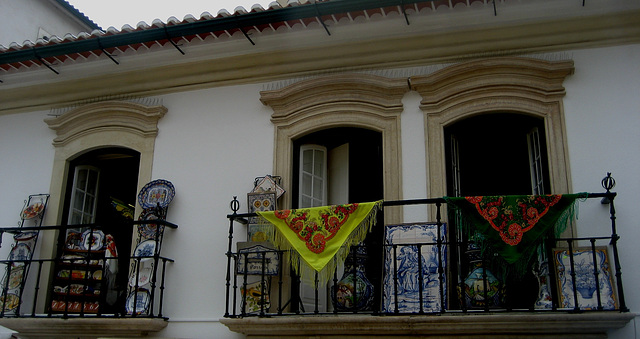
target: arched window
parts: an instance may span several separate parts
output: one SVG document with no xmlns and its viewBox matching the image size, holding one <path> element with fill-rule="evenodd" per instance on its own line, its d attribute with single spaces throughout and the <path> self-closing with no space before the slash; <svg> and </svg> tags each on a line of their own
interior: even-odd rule
<svg viewBox="0 0 640 339">
<path fill-rule="evenodd" d="M 573 61 L 558 61 L 552 62 L 529 58 L 505 57 L 478 60 L 456 64 L 429 75 L 411 77 L 412 88 L 422 95 L 421 107 L 425 118 L 427 160 L 429 183 L 427 191 L 429 196 L 434 197 L 448 195 L 447 184 L 458 180 L 453 172 L 447 173 L 447 167 L 452 165 L 452 161 L 446 161 L 447 148 L 456 147 L 450 145 L 451 139 L 446 136 L 447 129 L 466 119 L 501 112 L 505 113 L 504 117 L 511 115 L 526 116 L 537 119 L 538 132 L 531 135 L 532 139 L 536 134 L 540 142 L 537 146 L 545 147 L 545 152 L 534 152 L 533 156 L 543 156 L 546 152 L 546 165 L 549 173 L 544 193 L 567 193 L 571 191 L 571 186 L 562 100 L 565 94 L 563 83 L 564 79 L 573 72 Z M 537 167 L 531 178 L 539 182 L 544 171 L 544 167 Z M 534 162 L 531 166 L 537 166 Z"/>
<path fill-rule="evenodd" d="M 385 174 L 382 178 L 383 198 L 387 200 L 401 199 L 401 161 L 400 138 L 400 114 L 403 110 L 401 99 L 408 90 L 406 79 L 393 79 L 364 74 L 342 74 L 301 81 L 281 89 L 261 92 L 261 101 L 274 109 L 271 120 L 275 126 L 274 174 L 282 177 L 282 187 L 291 192 L 294 185 L 294 141 L 318 131 L 343 128 L 350 128 L 374 131 L 381 136 L 381 153 L 383 161 L 382 166 Z M 385 212 L 385 222 L 402 222 L 402 210 L 398 208 L 387 208 Z M 291 195 L 285 195 L 282 207 L 294 207 Z"/>
<path fill-rule="evenodd" d="M 284 196 L 284 208 L 313 205 L 322 200 L 322 204 L 371 201 L 381 199 L 396 200 L 401 198 L 400 114 L 403 110 L 401 99 L 408 90 L 405 79 L 393 79 L 361 74 L 345 74 L 302 81 L 279 90 L 261 92 L 261 99 L 263 103 L 272 107 L 274 111 L 271 119 L 275 126 L 274 174 L 281 176 L 283 188 L 292 193 Z M 379 271 L 382 253 L 380 243 L 371 243 L 369 239 L 378 237 L 367 237 L 369 260 Z M 315 298 L 314 291 L 302 284 L 299 291 L 293 286 L 292 295 L 301 297 L 301 304 L 311 306 Z M 385 209 L 385 222 L 402 222 L 402 209 Z M 326 311 L 326 295 L 320 290 L 319 307 Z M 371 281 L 379 287 L 380 281 Z M 372 272 L 371 276 L 380 276 Z"/>
<path fill-rule="evenodd" d="M 150 181 L 155 139 L 158 132 L 157 122 L 166 112 L 166 108 L 161 106 L 150 107 L 129 102 L 109 101 L 85 105 L 54 118 L 44 120 L 56 133 L 53 143 L 55 150 L 54 162 L 50 192 L 49 211 L 45 218 L 45 223 L 51 225 L 98 223 L 102 225 L 117 225 L 114 221 L 119 217 L 110 212 L 114 203 L 134 206 L 136 194 L 144 184 Z M 64 244 L 70 234 L 53 234 L 45 231 L 40 242 L 43 255 L 55 257 L 58 244 Z M 110 230 L 121 253 L 128 253 L 133 240 L 131 228 L 114 227 Z M 42 273 L 43 278 L 53 276 L 50 272 L 43 272 L 49 268 L 45 268 Z M 122 271 L 126 272 L 128 262 L 121 261 Z M 120 283 L 126 284 L 126 274 L 121 277 Z"/>
</svg>

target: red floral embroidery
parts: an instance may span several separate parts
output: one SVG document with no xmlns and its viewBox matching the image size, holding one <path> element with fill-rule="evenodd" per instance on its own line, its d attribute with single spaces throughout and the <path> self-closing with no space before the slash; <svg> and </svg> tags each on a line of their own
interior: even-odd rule
<svg viewBox="0 0 640 339">
<path fill-rule="evenodd" d="M 326 247 L 326 243 L 333 238 L 348 219 L 351 214 L 357 209 L 358 204 L 349 204 L 347 205 L 341 205 L 331 206 L 329 211 L 320 215 L 320 220 L 310 220 L 308 210 L 301 209 L 297 210 L 293 210 L 275 211 L 275 216 L 285 222 L 290 229 L 296 233 L 301 240 L 305 241 L 306 247 L 311 251 L 315 253 L 322 253 Z"/>
<path fill-rule="evenodd" d="M 560 201 L 562 195 L 548 195 L 544 196 L 535 196 L 525 197 L 518 199 L 517 204 L 519 211 L 513 211 L 516 207 L 511 205 L 505 204 L 502 197 L 467 197 L 466 200 L 475 205 L 476 209 L 481 216 L 490 223 L 493 229 L 499 232 L 502 240 L 508 244 L 514 246 L 520 243 L 525 233 L 535 226 L 542 217 L 548 212 L 548 209 Z"/>
</svg>

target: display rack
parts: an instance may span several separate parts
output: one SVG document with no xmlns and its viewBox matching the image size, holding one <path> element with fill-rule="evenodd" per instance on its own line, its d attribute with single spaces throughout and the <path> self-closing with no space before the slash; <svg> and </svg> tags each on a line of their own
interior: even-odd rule
<svg viewBox="0 0 640 339">
<path fill-rule="evenodd" d="M 20 214 L 20 220 L 17 224 L 21 230 L 17 232 L 13 235 L 14 241 L 5 265 L 5 272 L 2 282 L 2 293 L 0 297 L 0 312 L 3 316 L 10 312 L 15 315 L 19 314 L 21 305 L 23 298 L 23 293 L 31 263 L 37 244 L 39 233 L 38 229 L 42 224 L 49 198 L 49 194 L 35 194 L 27 196 Z"/>
<path fill-rule="evenodd" d="M 103 283 L 104 273 L 106 271 L 105 250 L 108 243 L 107 239 L 109 236 L 104 234 L 100 229 L 82 227 L 84 228 L 73 228 L 68 230 L 66 239 L 62 253 L 57 262 L 54 274 L 51 307 L 52 313 L 98 313 L 103 300 L 103 295 L 107 292 Z"/>
</svg>

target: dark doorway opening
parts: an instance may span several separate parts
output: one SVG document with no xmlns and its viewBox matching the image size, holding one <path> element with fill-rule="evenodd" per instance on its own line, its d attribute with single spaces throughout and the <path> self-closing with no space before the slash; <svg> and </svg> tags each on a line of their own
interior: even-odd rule
<svg viewBox="0 0 640 339">
<path fill-rule="evenodd" d="M 312 133 L 295 140 L 293 144 L 293 161 L 294 167 L 292 185 L 292 194 L 293 208 L 299 208 L 298 202 L 300 169 L 298 165 L 300 161 L 300 146 L 311 144 L 324 146 L 329 152 L 348 143 L 348 159 L 341 160 L 348 168 L 348 185 L 346 202 L 351 203 L 376 201 L 382 199 L 384 195 L 383 177 L 382 136 L 380 132 L 360 128 L 346 127 L 340 127 L 323 130 Z M 374 297 L 373 304 L 374 309 L 379 309 L 380 305 L 382 288 L 383 232 L 383 213 L 379 213 L 377 225 L 367 237 L 364 243 L 367 250 L 367 258 L 365 268 L 369 280 L 374 286 Z M 292 295 L 297 296 L 299 291 L 294 288 Z M 298 302 L 294 299 L 292 305 L 295 309 Z M 336 180 L 336 178 L 327 177 L 328 182 Z M 329 200 L 327 204 L 333 204 Z"/>
<path fill-rule="evenodd" d="M 132 233 L 131 222 L 134 218 L 140 158 L 140 154 L 134 150 L 113 147 L 94 150 L 83 154 L 70 162 L 69 167 L 62 223 L 66 225 L 83 224 L 93 224 L 103 227 L 99 229 L 106 235 L 112 235 L 119 257 L 128 257 L 131 251 Z M 124 311 L 123 307 L 128 276 L 129 260 L 118 260 L 116 265 L 112 259 L 111 263 L 117 266 L 117 270 L 111 268 L 111 270 L 104 269 L 99 283 L 85 286 L 85 295 L 88 289 L 94 289 L 93 295 L 85 298 L 79 297 L 73 300 L 88 303 L 100 302 L 100 313 L 119 313 Z M 70 255 L 81 256 L 86 255 L 82 250 L 70 245 L 71 237 L 77 237 L 77 233 L 87 231 L 88 227 L 82 228 L 71 228 L 66 232 L 61 232 L 58 244 L 58 256 Z M 72 274 L 74 269 L 60 265 L 54 271 L 54 288 L 62 283 L 57 279 L 61 270 L 69 270 Z M 89 187 L 83 192 L 85 203 L 79 203 L 78 186 Z M 91 271 L 92 276 L 101 269 L 97 268 Z M 81 218 L 73 214 L 83 214 Z M 57 298 L 55 291 L 53 300 Z M 85 206 L 78 210 L 79 205 Z M 61 299 L 58 294 L 57 299 Z"/>
<path fill-rule="evenodd" d="M 525 195 L 536 194 L 548 194 L 550 189 L 544 120 L 530 116 L 510 113 L 494 113 L 475 116 L 455 123 L 445 128 L 447 175 L 447 196 Z M 537 279 L 528 269 L 525 275 L 514 274 L 511 270 L 494 268 L 494 272 L 504 284 L 504 306 L 512 308 L 532 308 L 537 298 Z M 471 243 L 451 251 L 451 260 L 458 263 L 459 272 L 451 272 L 459 278 L 453 280 L 456 284 L 478 265 L 470 262 L 475 246 Z M 449 215 L 450 239 L 457 239 L 461 240 L 473 238 L 474 234 L 465 234 L 463 228 L 456 224 L 461 219 L 457 216 Z M 485 258 L 485 262 L 491 262 L 492 258 Z M 451 286 L 451 290 L 455 291 L 457 286 Z"/>
</svg>

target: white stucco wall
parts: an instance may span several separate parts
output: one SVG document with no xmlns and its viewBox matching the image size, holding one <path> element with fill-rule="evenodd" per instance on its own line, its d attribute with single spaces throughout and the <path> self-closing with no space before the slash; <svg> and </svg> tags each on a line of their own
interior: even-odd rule
<svg viewBox="0 0 640 339">
<path fill-rule="evenodd" d="M 229 224 L 225 216 L 232 213 L 228 205 L 235 195 L 241 203 L 241 212 L 247 212 L 246 193 L 253 188 L 253 178 L 272 173 L 273 161 L 273 127 L 270 122 L 271 111 L 259 101 L 260 85 L 247 85 L 204 90 L 164 96 L 163 103 L 169 111 L 159 124 L 160 131 L 156 141 L 156 154 L 153 171 L 153 178 L 164 178 L 172 181 L 176 188 L 176 197 L 170 207 L 168 219 L 177 222 L 180 228 L 167 234 L 162 251 L 177 262 L 171 267 L 167 282 L 166 309 L 171 312 L 170 326 L 159 335 L 167 337 L 211 337 L 212 333 L 221 338 L 232 338 L 236 336 L 216 321 L 224 314 L 225 292 L 226 256 Z M 236 224 L 235 237 L 240 240 L 246 240 L 246 227 Z"/>
<path fill-rule="evenodd" d="M 13 41 L 22 44 L 26 40 L 35 41 L 38 37 L 39 28 L 45 29 L 48 33 L 62 37 L 68 33 L 75 35 L 82 31 L 88 30 L 83 24 L 55 4 L 48 0 L 30 0 L 26 1 L 6 0 L 0 0 L 0 12 L 2 16 L 0 23 L 0 45 L 9 46 Z"/>
<path fill-rule="evenodd" d="M 615 203 L 618 233 L 622 237 L 619 242 L 622 277 L 627 305 L 634 313 L 640 311 L 640 294 L 634 283 L 640 280 L 640 271 L 635 268 L 640 249 L 637 245 L 640 234 L 637 215 L 638 207 L 635 197 L 640 191 L 640 180 L 637 172 L 640 167 L 640 93 L 640 45 L 574 51 L 570 52 L 577 71 L 564 82 L 567 93 L 564 103 L 571 170 L 574 191 L 601 192 L 600 180 L 610 171 L 618 183 L 614 190 L 619 193 Z M 607 205 L 602 205 L 594 198 L 580 205 L 579 236 L 607 235 L 611 230 Z M 638 334 L 633 332 L 636 324 L 632 323 L 622 330 L 611 333 L 610 338 L 638 338 Z"/>
<path fill-rule="evenodd" d="M 229 203 L 235 194 L 242 204 L 240 212 L 246 212 L 246 193 L 251 190 L 254 178 L 272 173 L 273 164 L 274 128 L 270 121 L 271 109 L 259 101 L 262 84 L 215 88 L 165 95 L 157 97 L 169 112 L 159 121 L 159 132 L 156 142 L 152 177 L 171 180 L 176 188 L 176 197 L 169 208 L 168 219 L 178 224 L 180 229 L 167 231 L 162 248 L 163 254 L 177 261 L 167 269 L 164 314 L 170 318 L 168 328 L 157 335 L 164 337 L 210 338 L 215 332 L 215 338 L 238 338 L 217 321 L 224 314 L 226 261 Z M 640 165 L 640 66 L 640 45 L 566 52 L 574 60 L 576 71 L 565 81 L 566 95 L 564 105 L 573 191 L 601 192 L 600 181 L 609 170 L 618 182 L 616 202 L 618 229 L 627 304 L 632 311 L 640 310 L 640 294 L 634 290 L 634 282 L 640 280 L 640 272 L 633 267 L 640 251 L 635 244 L 640 234 L 634 213 L 637 209 L 633 193 L 640 192 L 640 184 L 636 172 Z M 0 116 L 0 225 L 15 226 L 24 199 L 30 194 L 48 192 L 50 184 L 54 151 L 51 144 L 54 134 L 43 121 L 49 111 Z M 428 174 L 426 169 L 423 116 L 419 108 L 420 98 L 416 92 L 408 92 L 403 99 L 405 110 L 401 118 L 402 128 L 403 192 L 406 199 L 426 198 Z M 580 205 L 579 235 L 608 235 L 610 231 L 607 208 L 593 199 Z M 408 208 L 405 221 L 418 221 L 426 218 L 426 210 Z M 633 322 L 624 329 L 611 333 L 611 338 L 630 338 L 635 335 Z M 236 240 L 244 240 L 244 225 L 235 228 Z"/>
<path fill-rule="evenodd" d="M 48 111 L 9 115 L 0 117 L 0 170 L 0 226 L 17 226 L 20 221 L 20 213 L 26 200 L 30 194 L 48 193 L 50 188 L 54 152 L 52 141 L 55 133 L 47 127 L 43 120 L 47 117 Z M 5 245 L 12 242 L 3 242 L 0 251 L 0 258 L 6 258 L 10 247 Z M 12 240 L 9 235 L 4 235 L 3 240 Z"/>
</svg>

